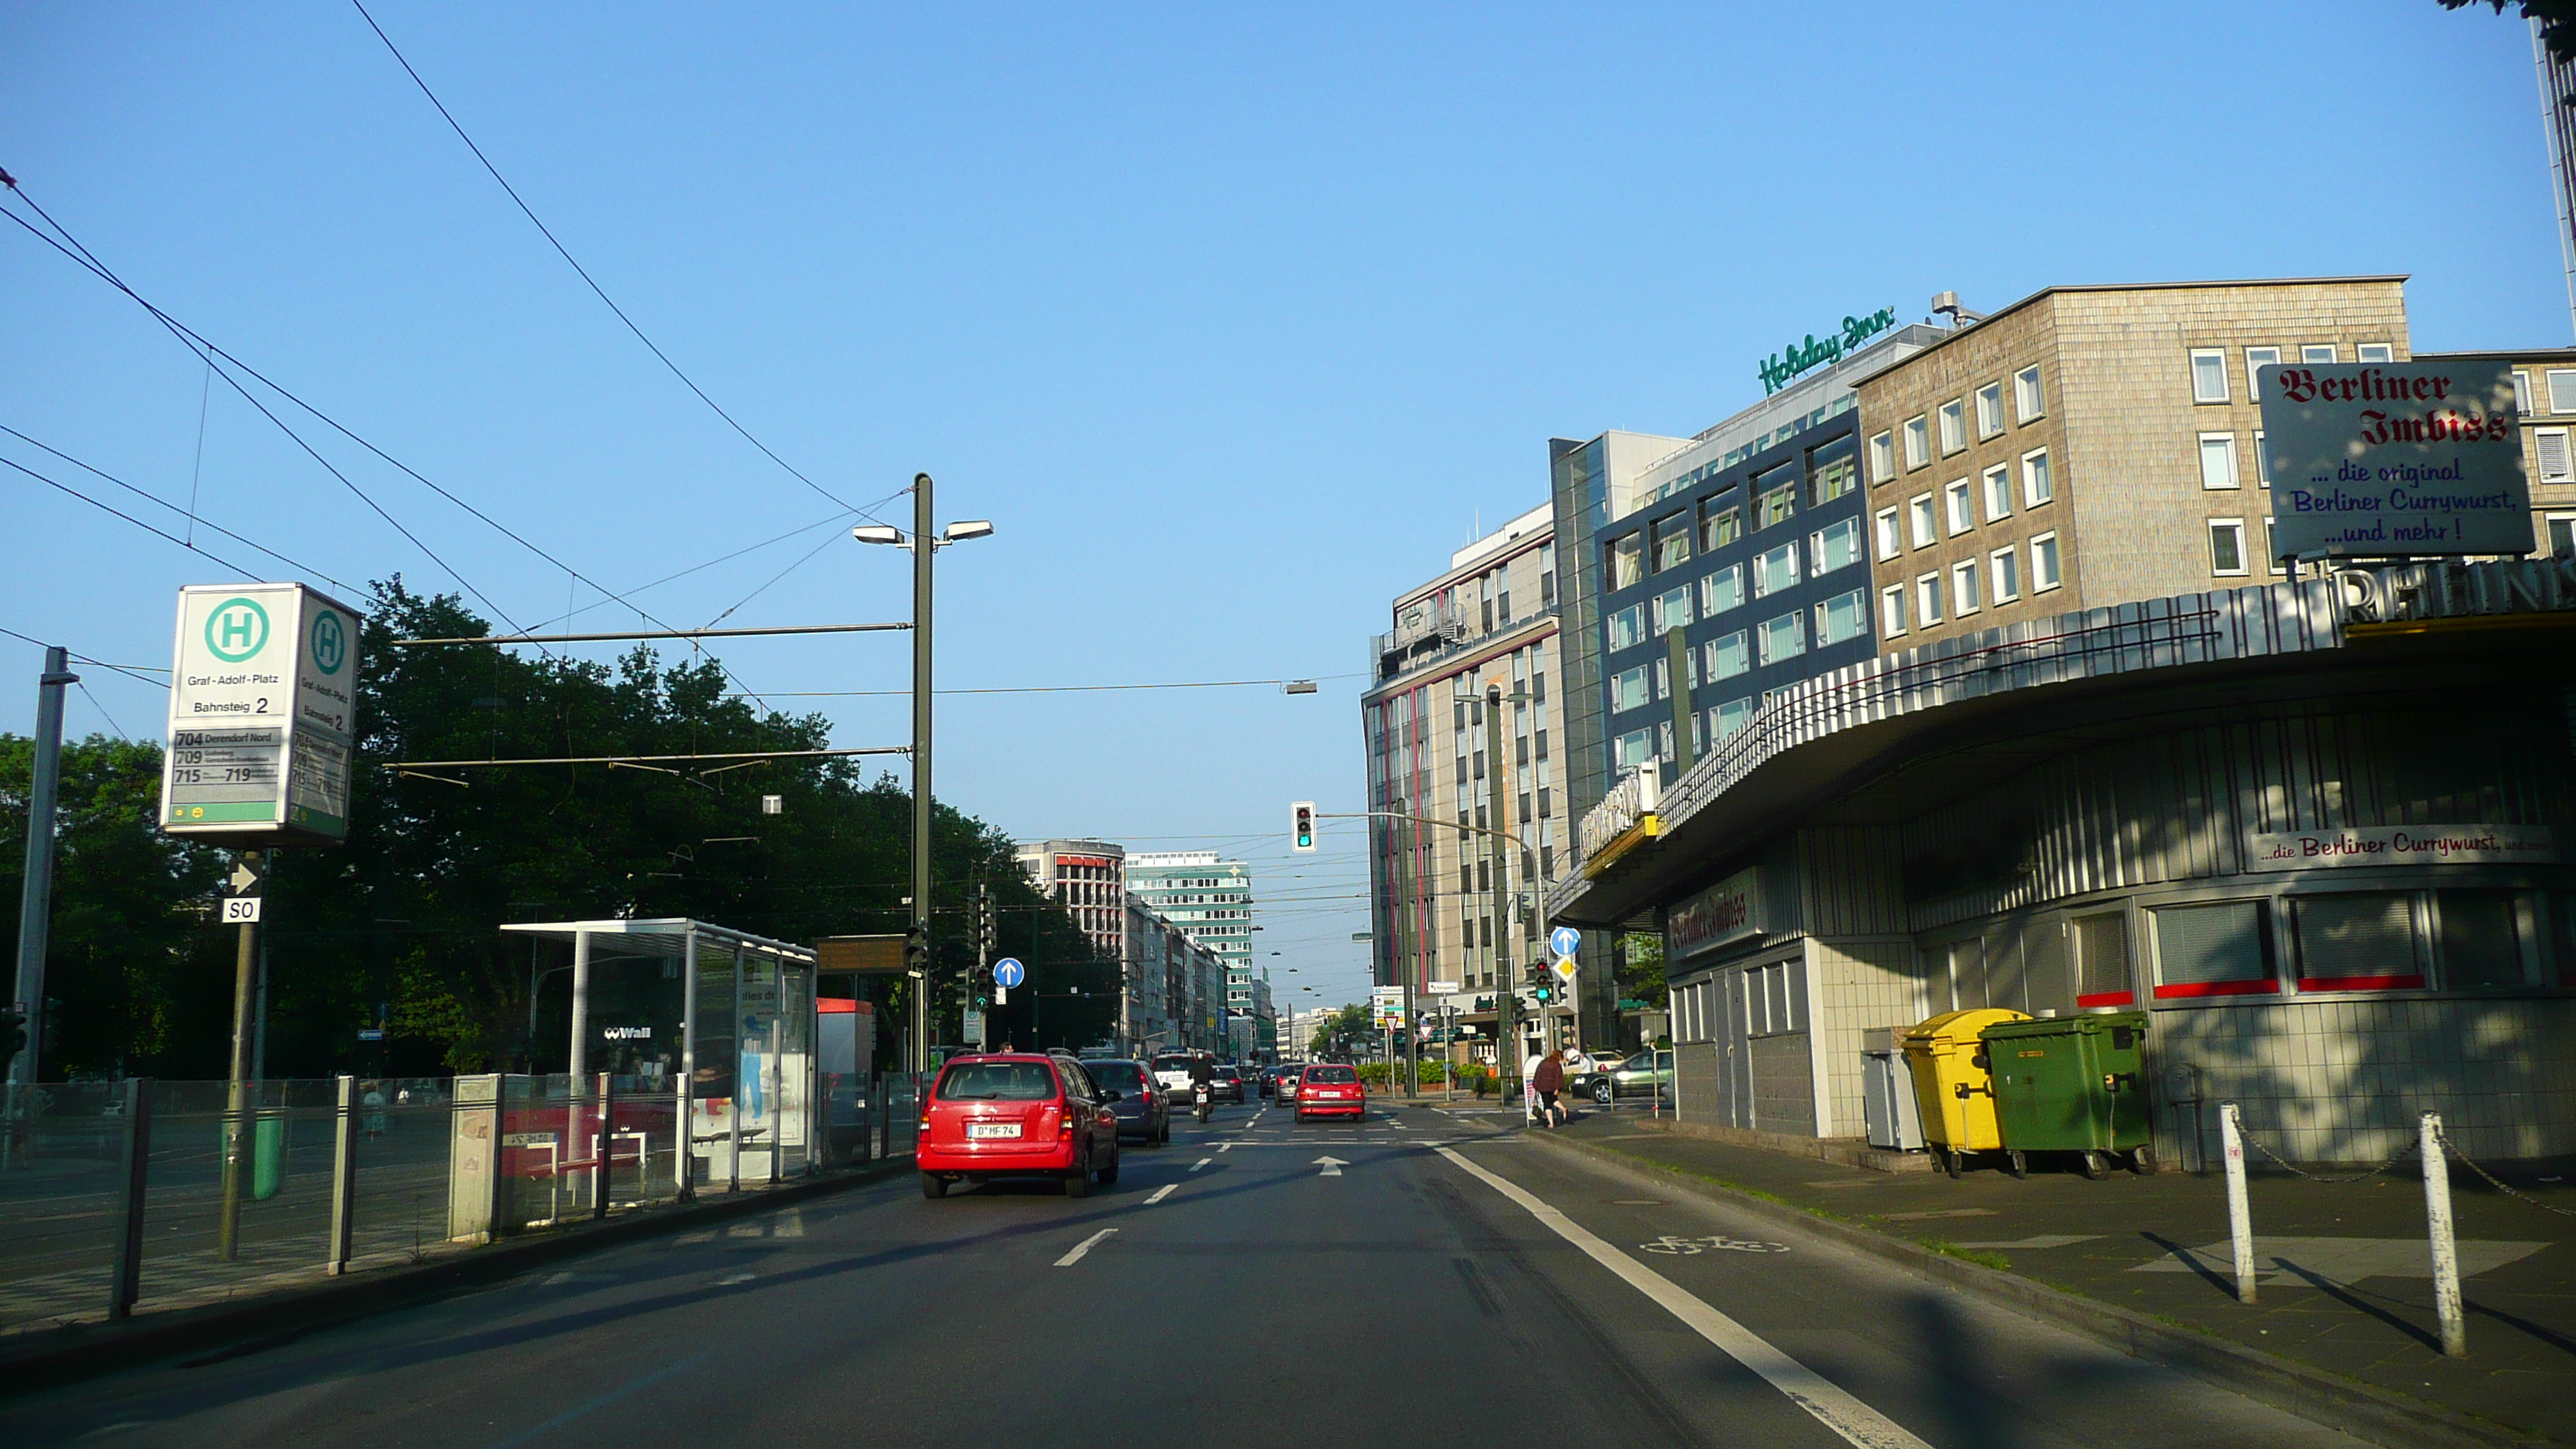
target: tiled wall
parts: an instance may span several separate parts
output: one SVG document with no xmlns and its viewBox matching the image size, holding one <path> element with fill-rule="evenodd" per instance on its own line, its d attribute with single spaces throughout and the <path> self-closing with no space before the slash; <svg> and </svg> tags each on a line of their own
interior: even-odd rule
<svg viewBox="0 0 2576 1449">
<path fill-rule="evenodd" d="M 1812 1136 L 1817 1134 L 1809 1032 L 1795 1032 L 1750 1039 L 1748 1043 L 1755 1105 L 1753 1127 L 1758 1130 Z"/>
<path fill-rule="evenodd" d="M 1827 1088 L 1824 1136 L 1860 1136 L 1863 1130 L 1862 1034 L 1867 1028 L 1910 1025 L 1928 1016 L 1916 972 L 1916 951 L 1910 937 L 1880 937 L 1834 941 L 1809 940 L 1809 976 L 1818 995 L 1814 1005 L 1812 1038 L 1822 1057 Z"/>
</svg>

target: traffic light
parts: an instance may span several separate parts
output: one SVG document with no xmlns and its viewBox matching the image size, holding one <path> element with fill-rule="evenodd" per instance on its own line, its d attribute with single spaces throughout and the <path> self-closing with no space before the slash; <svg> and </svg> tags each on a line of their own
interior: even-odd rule
<svg viewBox="0 0 2576 1449">
<path fill-rule="evenodd" d="M 1292 803 L 1292 851 L 1299 853 L 1312 853 L 1316 851 L 1315 830 L 1316 812 L 1314 802 L 1302 801 Z"/>
<path fill-rule="evenodd" d="M 28 1043 L 27 1014 L 13 1006 L 0 1006 L 0 1068 L 5 1068 Z"/>
<path fill-rule="evenodd" d="M 1534 986 L 1534 997 L 1539 1004 L 1546 1005 L 1553 1000 L 1556 987 L 1552 980 L 1543 979 Z"/>
</svg>

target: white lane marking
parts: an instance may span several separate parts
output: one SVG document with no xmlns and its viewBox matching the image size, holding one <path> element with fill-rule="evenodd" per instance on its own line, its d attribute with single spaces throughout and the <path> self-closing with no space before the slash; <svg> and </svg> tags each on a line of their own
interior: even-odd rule
<svg viewBox="0 0 2576 1449">
<path fill-rule="evenodd" d="M 1530 1192 L 1445 1147 L 1439 1153 L 1491 1187 L 1673 1315 L 1720 1350 L 1753 1371 L 1857 1449 L 1931 1449 L 1926 1442 L 1769 1343 L 1749 1329 L 1618 1250 Z"/>
<path fill-rule="evenodd" d="M 749 1271 L 741 1271 L 718 1280 L 719 1286 L 730 1286 L 756 1281 L 757 1274 Z"/>
<path fill-rule="evenodd" d="M 1321 1166 L 1322 1170 L 1318 1175 L 1324 1177 L 1343 1176 L 1341 1168 L 1348 1165 L 1344 1160 L 1325 1155 L 1315 1159 L 1314 1163 Z"/>
<path fill-rule="evenodd" d="M 1158 1189 L 1145 1200 L 1145 1205 L 1154 1205 L 1162 1201 L 1176 1189 L 1177 1184 L 1167 1184 Z"/>
<path fill-rule="evenodd" d="M 1189 1171 L 1195 1172 L 1202 1169 L 1213 1161 L 1212 1157 L 1200 1159 L 1191 1166 Z"/>
<path fill-rule="evenodd" d="M 1221 1154 L 1230 1150 L 1234 1143 L 1230 1141 L 1218 1144 L 1216 1151 Z"/>
<path fill-rule="evenodd" d="M 1072 1266 L 1083 1258 L 1091 1248 L 1119 1230 L 1115 1228 L 1105 1228 L 1085 1240 L 1056 1261 L 1053 1266 L 1061 1268 Z"/>
</svg>

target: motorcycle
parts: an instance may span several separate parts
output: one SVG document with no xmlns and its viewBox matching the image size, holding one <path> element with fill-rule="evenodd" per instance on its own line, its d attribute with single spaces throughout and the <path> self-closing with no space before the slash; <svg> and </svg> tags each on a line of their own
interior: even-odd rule
<svg viewBox="0 0 2576 1449">
<path fill-rule="evenodd" d="M 1195 1083 L 1193 1088 L 1194 1110 L 1198 1121 L 1203 1124 L 1211 1119 L 1213 1107 L 1213 1096 L 1211 1084 L 1204 1082 Z"/>
</svg>

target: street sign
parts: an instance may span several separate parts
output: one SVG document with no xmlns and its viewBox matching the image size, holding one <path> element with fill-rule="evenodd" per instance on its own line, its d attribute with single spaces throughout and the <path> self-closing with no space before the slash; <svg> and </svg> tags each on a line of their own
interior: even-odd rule
<svg viewBox="0 0 2576 1449">
<path fill-rule="evenodd" d="M 1558 958 L 1550 968 L 1560 982 L 1571 984 L 1577 969 L 1577 963 L 1571 958 Z"/>
<path fill-rule="evenodd" d="M 1462 989 L 1462 982 L 1453 982 L 1434 981 L 1427 983 L 1427 989 L 1431 994 L 1440 995 L 1458 994 Z"/>
<path fill-rule="evenodd" d="M 262 898 L 257 896 L 224 897 L 221 901 L 221 924 L 246 924 L 260 922 L 262 914 Z"/>
<path fill-rule="evenodd" d="M 161 811 L 162 824 L 169 833 L 216 838 L 240 846 L 336 843 L 347 835 L 360 615 L 298 583 L 187 587 L 180 591 Z"/>
<path fill-rule="evenodd" d="M 363 1041 L 382 1041 L 385 1037 L 385 1031 L 380 1028 L 362 1028 L 357 1031 L 357 1039 Z"/>
<path fill-rule="evenodd" d="M 979 1047 L 985 1044 L 985 1016 L 981 1011 L 969 1010 L 964 1013 L 962 1035 L 965 1044 Z"/>
<path fill-rule="evenodd" d="M 1003 958 L 994 963 L 991 969 L 993 979 L 998 987 L 1006 990 L 1020 986 L 1027 976 L 1023 964 L 1014 958 Z"/>
<path fill-rule="evenodd" d="M 2257 369 L 2254 381 L 2260 398 L 2273 527 L 2268 552 L 2277 557 L 2517 555 L 2531 551 L 2534 537 L 2512 371 L 2506 362 L 2441 361 L 2363 365 L 2268 365 Z M 2235 467 L 2231 450 L 2222 466 Z"/>
<path fill-rule="evenodd" d="M 1560 926 L 1551 931 L 1549 942 L 1553 953 L 1560 958 L 1572 958 L 1577 954 L 1580 944 L 1580 932 L 1574 927 Z"/>
</svg>

